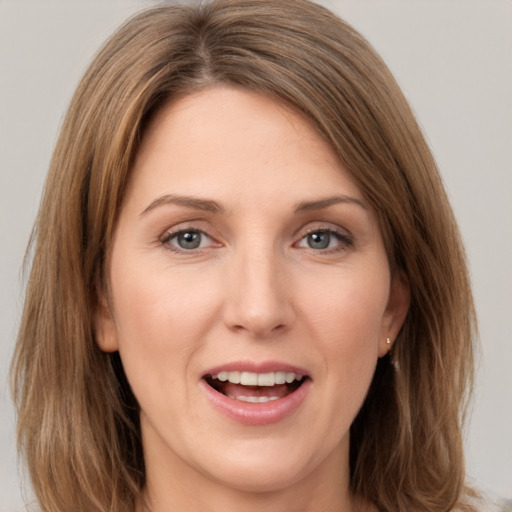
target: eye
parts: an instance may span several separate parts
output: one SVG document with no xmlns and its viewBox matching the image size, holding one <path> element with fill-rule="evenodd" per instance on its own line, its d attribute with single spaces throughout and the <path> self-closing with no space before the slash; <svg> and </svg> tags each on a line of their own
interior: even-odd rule
<svg viewBox="0 0 512 512">
<path fill-rule="evenodd" d="M 351 237 L 343 233 L 328 229 L 319 229 L 310 232 L 299 241 L 298 246 L 316 250 L 337 249 L 337 248 L 341 249 L 349 247 L 353 245 Z"/>
<path fill-rule="evenodd" d="M 213 245 L 213 240 L 202 231 L 195 229 L 184 229 L 179 231 L 168 233 L 161 239 L 161 243 L 172 250 L 185 251 L 189 251 L 206 247 Z"/>
</svg>

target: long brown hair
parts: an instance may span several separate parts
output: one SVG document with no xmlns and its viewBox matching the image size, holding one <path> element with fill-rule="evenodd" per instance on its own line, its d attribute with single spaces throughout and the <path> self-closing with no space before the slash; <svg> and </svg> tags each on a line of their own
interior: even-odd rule
<svg viewBox="0 0 512 512">
<path fill-rule="evenodd" d="M 164 6 L 142 12 L 122 26 L 97 55 L 76 91 L 56 145 L 32 241 L 33 259 L 12 373 L 19 418 L 18 442 L 27 462 L 35 492 L 44 511 L 116 511 L 132 509 L 146 480 L 138 419 L 138 407 L 126 381 L 118 354 L 103 353 L 95 343 L 93 324 L 98 288 L 105 279 L 103 270 L 132 163 L 149 118 L 167 99 L 219 84 L 231 84 L 262 93 L 291 106 L 314 123 L 378 214 L 391 268 L 407 277 L 411 292 L 410 311 L 390 357 L 381 358 L 365 402 L 351 428 L 350 469 L 352 491 L 374 502 L 383 511 L 448 511 L 461 504 L 465 477 L 460 427 L 472 379 L 472 344 L 476 324 L 464 253 L 459 233 L 433 158 L 404 97 L 384 63 L 360 34 L 322 7 L 304 0 L 222 0 L 199 6 Z"/>
</svg>

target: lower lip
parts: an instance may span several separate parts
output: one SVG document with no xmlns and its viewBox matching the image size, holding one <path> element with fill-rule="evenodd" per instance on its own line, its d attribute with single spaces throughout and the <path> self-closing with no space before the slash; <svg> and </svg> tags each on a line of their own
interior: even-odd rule
<svg viewBox="0 0 512 512">
<path fill-rule="evenodd" d="M 306 397 L 308 393 L 311 383 L 311 379 L 306 379 L 298 389 L 288 395 L 277 400 L 259 403 L 251 403 L 229 398 L 221 393 L 216 391 L 203 380 L 200 380 L 208 398 L 214 407 L 222 414 L 234 421 L 241 424 L 254 426 L 267 425 L 279 422 L 292 415 L 300 406 Z"/>
</svg>

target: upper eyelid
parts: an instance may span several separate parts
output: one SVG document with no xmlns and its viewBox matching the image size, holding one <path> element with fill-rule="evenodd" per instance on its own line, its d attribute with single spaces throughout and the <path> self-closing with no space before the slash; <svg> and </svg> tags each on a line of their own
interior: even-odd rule
<svg viewBox="0 0 512 512">
<path fill-rule="evenodd" d="M 162 234 L 162 236 L 175 236 L 180 233 L 187 232 L 199 232 L 208 236 L 210 236 L 203 229 L 195 227 L 181 227 L 179 228 L 169 228 L 165 230 Z"/>
<path fill-rule="evenodd" d="M 214 236 L 210 234 L 212 230 L 210 229 L 210 225 L 201 220 L 185 220 L 187 221 L 180 222 L 164 229 L 160 237 L 159 238 L 167 237 L 169 235 L 174 235 L 178 234 L 182 232 L 191 231 L 195 231 L 200 232 L 209 237 L 214 239 Z"/>
<path fill-rule="evenodd" d="M 219 236 L 213 233 L 210 225 L 206 226 L 204 222 L 200 220 L 193 220 L 179 223 L 175 226 L 165 229 L 158 238 L 161 241 L 168 241 L 182 232 L 191 231 L 199 232 L 205 236 L 211 239 L 215 242 L 219 243 Z M 351 240 L 354 238 L 351 232 L 346 228 L 330 222 L 320 221 L 313 221 L 295 231 L 292 235 L 295 244 L 306 236 L 312 233 L 321 231 L 326 232 L 330 232 L 343 238 L 347 238 Z"/>
<path fill-rule="evenodd" d="M 311 234 L 320 232 L 333 234 L 336 237 L 341 241 L 345 240 L 348 242 L 353 243 L 353 237 L 350 233 L 339 230 L 328 228 L 330 229 L 324 229 L 320 228 L 318 229 L 312 229 L 304 233 L 298 238 L 298 242 L 302 241 L 305 238 Z"/>
<path fill-rule="evenodd" d="M 324 254 L 338 252 L 343 249 L 344 250 L 356 247 L 356 242 L 354 237 L 350 231 L 337 225 L 321 223 L 322 225 L 311 226 L 304 231 L 299 231 L 299 233 L 296 237 L 293 245 L 297 246 L 308 236 L 313 233 L 320 232 L 326 232 L 331 234 L 338 240 L 339 246 L 332 248 L 318 249 L 314 249 L 315 252 Z"/>
<path fill-rule="evenodd" d="M 343 227 L 333 223 L 327 222 L 313 222 L 297 230 L 294 235 L 296 237 L 303 237 L 308 235 L 308 234 L 320 231 L 330 232 L 351 238 L 353 238 L 351 231 Z"/>
<path fill-rule="evenodd" d="M 191 227 L 189 228 L 185 227 L 183 228 L 166 230 L 158 239 L 159 244 L 166 250 L 178 255 L 180 254 L 185 255 L 201 254 L 205 250 L 212 247 L 218 247 L 222 244 L 203 230 L 201 229 Z M 180 234 L 186 232 L 197 232 L 209 239 L 208 247 L 201 247 L 186 249 L 172 243 L 170 242 Z"/>
<path fill-rule="evenodd" d="M 181 233 L 190 232 L 195 232 L 200 233 L 210 239 L 215 241 L 215 238 L 204 230 L 196 227 L 184 227 L 182 228 L 174 229 L 172 228 L 165 230 L 163 234 L 159 237 L 161 241 L 166 241 L 170 240 L 174 238 Z"/>
<path fill-rule="evenodd" d="M 323 226 L 321 227 L 316 227 L 307 229 L 304 233 L 305 235 L 316 232 L 329 232 L 349 235 L 349 233 L 346 229 L 333 227 Z"/>
</svg>

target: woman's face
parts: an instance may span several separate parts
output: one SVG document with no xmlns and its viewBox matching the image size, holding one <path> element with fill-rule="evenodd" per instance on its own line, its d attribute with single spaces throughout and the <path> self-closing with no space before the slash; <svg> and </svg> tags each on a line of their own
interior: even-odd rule
<svg viewBox="0 0 512 512">
<path fill-rule="evenodd" d="M 378 357 L 387 352 L 386 337 L 395 338 L 407 311 L 407 287 L 398 279 L 392 281 L 377 219 L 362 194 L 314 128 L 298 114 L 265 97 L 238 89 L 219 86 L 166 104 L 150 124 L 139 151 L 117 225 L 109 265 L 109 295 L 97 315 L 98 342 L 105 351 L 119 350 L 128 380 L 139 403 L 148 481 L 154 473 L 192 482 L 204 480 L 237 489 L 259 491 L 284 489 L 348 471 L 348 429 L 362 404 L 372 378 Z"/>
</svg>

